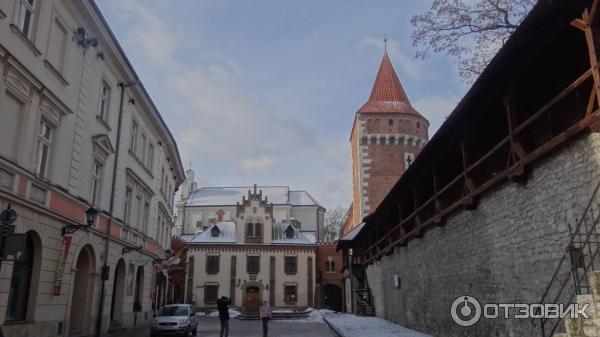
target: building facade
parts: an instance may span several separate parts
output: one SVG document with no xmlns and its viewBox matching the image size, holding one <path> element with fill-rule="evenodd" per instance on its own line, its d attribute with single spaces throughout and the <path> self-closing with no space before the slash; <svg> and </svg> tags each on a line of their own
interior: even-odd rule
<svg viewBox="0 0 600 337">
<path fill-rule="evenodd" d="M 256 312 L 263 300 L 268 300 L 273 307 L 304 308 L 314 305 L 316 269 L 316 238 L 322 231 L 322 221 L 325 210 L 306 192 L 289 191 L 288 187 L 258 187 L 251 188 L 201 188 L 194 191 L 186 198 L 187 204 L 178 209 L 178 221 L 182 220 L 183 230 L 191 232 L 180 235 L 188 244 L 188 285 L 186 289 L 186 301 L 200 307 L 212 307 L 218 297 L 225 296 L 232 298 L 233 305 L 249 313 Z M 245 189 L 246 195 L 240 194 Z"/>
<path fill-rule="evenodd" d="M 151 261 L 163 258 L 170 244 L 174 193 L 185 177 L 175 141 L 100 12 L 94 1 L 24 0 L 0 1 L 0 115 L 3 121 L 0 125 L 0 209 L 7 209 L 8 205 L 16 211 L 15 234 L 25 234 L 25 254 L 21 259 L 2 262 L 0 273 L 0 319 L 3 323 L 2 329 L 7 336 L 66 336 L 72 334 L 93 335 L 98 329 L 103 334 L 111 327 L 128 327 L 148 323 L 157 304 L 156 270 Z M 85 211 L 91 207 L 99 212 L 90 227 L 77 226 L 85 223 Z"/>
<path fill-rule="evenodd" d="M 342 271 L 343 271 L 343 263 L 342 252 L 336 249 L 337 241 L 318 243 L 316 262 L 317 276 L 316 306 L 341 312 L 344 308 L 344 292 L 343 294 L 344 283 Z"/>
</svg>

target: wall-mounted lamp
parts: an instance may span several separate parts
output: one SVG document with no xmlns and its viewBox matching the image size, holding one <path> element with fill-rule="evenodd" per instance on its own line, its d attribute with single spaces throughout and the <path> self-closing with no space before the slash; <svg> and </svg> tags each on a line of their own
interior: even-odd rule
<svg viewBox="0 0 600 337">
<path fill-rule="evenodd" d="M 90 48 L 91 47 L 96 47 L 100 44 L 96 38 L 89 38 L 84 28 L 80 27 L 73 33 L 73 40 L 75 41 L 86 50 Z"/>
<path fill-rule="evenodd" d="M 86 224 L 71 225 L 67 225 L 62 228 L 62 236 L 66 235 L 67 234 L 71 234 L 75 232 L 81 228 L 87 228 L 91 227 L 94 223 L 98 214 L 98 212 L 95 208 L 91 207 L 89 207 L 85 212 L 86 220 Z"/>
</svg>

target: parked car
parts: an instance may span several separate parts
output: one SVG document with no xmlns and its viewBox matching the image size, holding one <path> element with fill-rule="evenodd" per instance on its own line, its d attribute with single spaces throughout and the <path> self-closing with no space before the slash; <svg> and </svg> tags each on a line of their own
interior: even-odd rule
<svg viewBox="0 0 600 337">
<path fill-rule="evenodd" d="M 171 304 L 163 307 L 154 318 L 151 330 L 151 337 L 168 336 L 195 336 L 197 331 L 198 317 L 190 304 Z"/>
</svg>

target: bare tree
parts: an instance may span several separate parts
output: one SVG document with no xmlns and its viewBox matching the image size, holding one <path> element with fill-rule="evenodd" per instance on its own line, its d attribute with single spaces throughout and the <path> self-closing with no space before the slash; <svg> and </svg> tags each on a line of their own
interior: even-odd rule
<svg viewBox="0 0 600 337">
<path fill-rule="evenodd" d="M 335 208 L 327 211 L 325 215 L 324 234 L 324 241 L 334 241 L 338 239 L 339 233 L 342 225 L 343 225 L 347 211 L 344 207 L 339 206 Z"/>
<path fill-rule="evenodd" d="M 480 74 L 510 35 L 518 26 L 537 0 L 433 0 L 431 8 L 423 14 L 412 16 L 411 23 L 415 28 L 412 34 L 413 46 L 420 48 L 415 55 L 419 58 L 426 58 L 431 51 L 438 53 L 444 52 L 449 55 L 457 58 L 459 74 L 466 82 L 472 82 Z"/>
</svg>

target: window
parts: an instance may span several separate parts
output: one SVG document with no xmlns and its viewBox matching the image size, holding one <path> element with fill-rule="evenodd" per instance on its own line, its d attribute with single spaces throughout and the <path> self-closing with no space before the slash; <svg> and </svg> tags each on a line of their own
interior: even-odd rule
<svg viewBox="0 0 600 337">
<path fill-rule="evenodd" d="M 165 180 L 164 167 L 161 167 L 161 176 L 160 189 L 161 193 L 165 194 L 164 193 L 164 188 L 165 190 L 164 184 L 165 186 Z"/>
<path fill-rule="evenodd" d="M 136 195 L 136 202 L 135 206 L 137 211 L 135 222 L 135 224 L 136 228 L 140 229 L 141 228 L 140 224 L 142 219 L 142 196 L 140 195 Z"/>
<path fill-rule="evenodd" d="M 418 122 L 416 122 L 416 127 L 419 128 L 420 128 L 420 123 Z"/>
<path fill-rule="evenodd" d="M 389 119 L 388 122 L 388 126 L 393 126 L 394 122 L 394 120 L 393 119 Z"/>
<path fill-rule="evenodd" d="M 329 272 L 335 272 L 335 264 L 332 257 L 330 256 L 329 255 L 328 260 L 326 263 L 326 271 Z"/>
<path fill-rule="evenodd" d="M 111 89 L 109 85 L 103 80 L 101 84 L 100 97 L 100 104 L 98 116 L 100 117 L 100 119 L 106 122 L 108 121 L 109 108 L 110 98 Z"/>
<path fill-rule="evenodd" d="M 40 126 L 40 132 L 38 136 L 38 150 L 37 165 L 36 172 L 39 177 L 46 178 L 48 174 L 49 158 L 50 154 L 52 137 L 53 129 L 48 122 L 42 119 Z"/>
<path fill-rule="evenodd" d="M 297 301 L 297 286 L 295 285 L 285 285 L 284 287 L 285 303 L 288 304 L 295 304 Z"/>
<path fill-rule="evenodd" d="M 207 274 L 215 274 L 219 273 L 220 265 L 220 257 L 215 255 L 211 256 L 207 254 L 206 261 L 206 270 Z"/>
<path fill-rule="evenodd" d="M 246 226 L 246 234 L 247 238 L 249 238 L 253 236 L 253 225 L 252 223 L 248 223 Z"/>
<path fill-rule="evenodd" d="M 17 6 L 16 21 L 16 25 L 23 34 L 29 39 L 32 37 L 34 9 L 34 0 L 18 0 Z"/>
<path fill-rule="evenodd" d="M 131 137 L 130 146 L 130 150 L 134 153 L 136 153 L 137 149 L 137 144 L 138 130 L 138 126 L 136 122 L 132 120 Z"/>
<path fill-rule="evenodd" d="M 221 232 L 219 228 L 215 225 L 211 230 L 211 237 L 218 237 L 220 233 Z"/>
<path fill-rule="evenodd" d="M 143 218 L 142 223 L 142 229 L 143 233 L 146 233 L 148 226 L 149 216 L 150 206 L 149 201 L 146 201 L 144 204 Z"/>
<path fill-rule="evenodd" d="M 285 273 L 288 274 L 296 274 L 297 272 L 297 257 L 295 256 L 286 256 L 285 259 Z"/>
<path fill-rule="evenodd" d="M 140 161 L 141 159 L 142 163 L 145 163 L 146 159 L 146 136 L 143 132 L 141 135 L 141 144 L 140 151 L 141 155 Z"/>
<path fill-rule="evenodd" d="M 125 198 L 124 207 L 124 213 L 123 222 L 127 225 L 129 225 L 130 221 L 131 203 L 132 192 L 131 188 L 126 188 Z"/>
<path fill-rule="evenodd" d="M 48 60 L 56 70 L 62 73 L 64 69 L 65 57 L 67 46 L 67 41 L 68 31 L 63 23 L 56 17 L 55 17 L 51 28 L 49 41 L 47 55 Z"/>
<path fill-rule="evenodd" d="M 247 273 L 250 274 L 255 274 L 259 273 L 260 269 L 260 256 L 247 256 Z"/>
<path fill-rule="evenodd" d="M 256 238 L 262 238 L 262 224 L 258 223 L 256 223 L 255 226 L 255 230 L 254 234 Z"/>
<path fill-rule="evenodd" d="M 24 255 L 21 260 L 14 262 L 12 276 L 11 278 L 6 311 L 6 321 L 23 321 L 27 320 L 27 315 L 30 296 L 30 286 L 34 263 L 34 254 L 37 254 L 34 250 L 33 239 L 30 233 L 27 233 L 26 245 Z"/>
<path fill-rule="evenodd" d="M 103 166 L 98 160 L 94 160 L 92 168 L 91 177 L 91 194 L 90 198 L 92 205 L 98 205 L 100 194 L 102 184 L 102 180 Z"/>
<path fill-rule="evenodd" d="M 218 296 L 218 285 L 205 285 L 204 288 L 204 303 L 207 304 L 213 304 L 215 303 Z"/>
<path fill-rule="evenodd" d="M 146 164 L 148 169 L 149 169 L 151 172 L 153 168 L 154 156 L 154 146 L 153 144 L 149 144 L 148 151 L 147 164 Z"/>
<path fill-rule="evenodd" d="M 254 224 L 249 222 L 246 226 L 246 242 L 249 243 L 262 243 L 263 240 L 262 235 L 262 224 L 258 223 Z"/>
<path fill-rule="evenodd" d="M 287 239 L 293 239 L 294 237 L 294 228 L 293 230 L 292 226 L 288 226 L 288 227 L 285 231 L 285 235 Z"/>
</svg>

